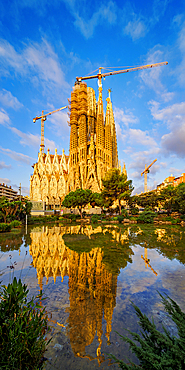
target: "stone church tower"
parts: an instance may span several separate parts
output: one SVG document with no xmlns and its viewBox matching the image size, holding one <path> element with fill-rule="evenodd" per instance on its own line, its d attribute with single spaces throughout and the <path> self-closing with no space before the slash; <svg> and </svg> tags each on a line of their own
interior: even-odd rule
<svg viewBox="0 0 185 370">
<path fill-rule="evenodd" d="M 46 153 L 39 152 L 38 161 L 34 166 L 34 172 L 30 179 L 30 199 L 37 201 L 43 200 L 49 205 L 60 206 L 66 194 L 79 188 L 90 189 L 94 192 L 100 192 L 102 187 L 102 179 L 110 168 L 118 168 L 118 161 L 117 144 L 115 124 L 110 94 L 110 90 L 107 100 L 106 113 L 104 118 L 102 95 L 102 85 L 99 86 L 99 97 L 97 103 L 94 90 L 83 83 L 76 83 L 72 90 L 69 108 L 70 112 L 70 143 L 69 156 L 65 156 L 64 151 L 62 155 L 58 155 L 56 149 L 54 155 L 50 154 L 49 149 Z"/>
</svg>

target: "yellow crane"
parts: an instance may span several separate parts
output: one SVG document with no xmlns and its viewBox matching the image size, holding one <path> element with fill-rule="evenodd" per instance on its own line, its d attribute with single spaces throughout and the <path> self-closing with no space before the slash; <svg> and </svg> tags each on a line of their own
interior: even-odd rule
<svg viewBox="0 0 185 370">
<path fill-rule="evenodd" d="M 145 268 L 147 268 L 147 266 L 151 269 L 153 273 L 157 276 L 158 274 L 152 267 L 149 262 L 150 262 L 150 259 L 148 259 L 147 254 L 147 243 L 145 243 L 145 250 L 144 257 L 142 254 L 141 257 L 144 261 L 145 263 Z"/>
<path fill-rule="evenodd" d="M 147 192 L 147 173 L 149 173 L 149 168 L 158 160 L 156 159 L 147 167 L 145 163 L 145 170 L 141 173 L 141 177 L 144 173 L 144 192 Z"/>
<path fill-rule="evenodd" d="M 159 63 L 151 64 L 135 67 L 125 69 L 121 70 L 114 71 L 103 73 L 105 72 L 102 72 L 103 67 L 99 67 L 99 73 L 96 74 L 91 76 L 80 77 L 76 77 L 76 82 L 79 83 L 83 80 L 86 80 L 94 78 L 98 78 L 99 86 L 100 87 L 102 87 L 102 81 L 101 83 L 102 77 L 105 79 L 105 77 L 112 75 L 113 75 L 130 72 L 133 71 L 141 70 L 156 67 L 166 65 L 169 63 L 167 62 L 161 62 Z"/>
<path fill-rule="evenodd" d="M 42 115 L 38 117 L 33 118 L 33 120 L 34 124 L 37 120 L 41 119 L 41 143 L 40 145 L 42 153 L 44 153 L 44 121 L 46 121 L 46 117 L 52 114 L 62 110 L 68 107 L 66 106 L 63 107 L 48 113 L 44 114 L 44 110 L 42 110 Z"/>
</svg>

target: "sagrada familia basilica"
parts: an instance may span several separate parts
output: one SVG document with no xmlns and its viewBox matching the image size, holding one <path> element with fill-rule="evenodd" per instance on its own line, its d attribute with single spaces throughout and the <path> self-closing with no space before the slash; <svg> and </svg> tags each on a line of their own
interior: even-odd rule
<svg viewBox="0 0 185 370">
<path fill-rule="evenodd" d="M 90 189 L 94 192 L 100 192 L 102 187 L 102 181 L 107 171 L 113 168 L 118 168 L 118 161 L 117 142 L 115 124 L 111 99 L 109 89 L 109 95 L 107 99 L 106 113 L 104 117 L 102 94 L 102 86 L 99 87 L 99 95 L 98 102 L 96 102 L 95 93 L 92 87 L 87 87 L 86 83 L 76 83 L 72 90 L 69 109 L 70 111 L 70 144 L 69 155 L 65 155 L 64 149 L 62 155 L 58 154 L 55 148 L 55 154 L 51 154 L 48 148 L 46 155 L 41 149 L 38 155 L 38 161 L 34 165 L 34 172 L 30 179 L 30 199 L 36 201 L 42 200 L 46 205 L 60 207 L 65 195 L 71 191 L 75 191 L 77 188 Z M 125 165 L 122 172 L 126 173 Z"/>
</svg>

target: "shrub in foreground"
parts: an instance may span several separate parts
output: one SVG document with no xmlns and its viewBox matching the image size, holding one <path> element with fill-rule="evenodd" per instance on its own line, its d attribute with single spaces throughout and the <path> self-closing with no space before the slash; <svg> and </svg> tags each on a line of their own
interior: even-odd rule
<svg viewBox="0 0 185 370">
<path fill-rule="evenodd" d="M 45 339 L 45 335 L 49 329 L 47 325 L 47 317 L 44 309 L 39 305 L 39 301 L 42 297 L 42 294 L 28 301 L 27 297 L 28 293 L 27 287 L 21 283 L 21 280 L 17 281 L 15 277 L 13 282 L 7 286 L 2 286 L 1 290 L 0 313 L 0 369 L 7 370 L 11 369 L 18 370 L 34 370 L 42 367 L 41 361 L 44 352 L 48 343 Z"/>
<path fill-rule="evenodd" d="M 0 223 L 0 232 L 6 232 L 11 231 L 11 225 L 9 224 L 4 223 Z"/>
<path fill-rule="evenodd" d="M 151 210 L 148 210 L 144 211 L 140 214 L 139 215 L 137 219 L 138 222 L 149 223 L 153 223 L 154 217 L 156 217 L 156 216 L 155 212 L 149 211 Z"/>
<path fill-rule="evenodd" d="M 139 319 L 139 324 L 141 328 L 140 334 L 129 331 L 128 332 L 134 340 L 119 334 L 123 341 L 128 343 L 132 352 L 136 355 L 139 360 L 139 365 L 130 362 L 128 365 L 111 354 L 110 357 L 114 359 L 121 369 L 127 370 L 131 369 L 154 370 L 181 370 L 185 369 L 185 315 L 175 301 L 174 301 L 167 296 L 166 298 L 161 295 L 162 301 L 166 311 L 176 325 L 178 332 L 178 336 L 176 337 L 170 334 L 170 333 L 163 325 L 163 333 L 159 332 L 156 328 L 155 324 L 148 319 L 146 315 L 141 312 L 139 308 L 132 303 L 133 306 Z M 137 345 L 135 341 L 139 342 L 139 346 Z"/>
</svg>

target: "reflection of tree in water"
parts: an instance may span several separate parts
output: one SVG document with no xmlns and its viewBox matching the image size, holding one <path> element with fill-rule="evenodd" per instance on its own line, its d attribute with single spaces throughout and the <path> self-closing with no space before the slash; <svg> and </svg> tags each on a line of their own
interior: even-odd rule
<svg viewBox="0 0 185 370">
<path fill-rule="evenodd" d="M 0 248 L 2 252 L 12 251 L 14 250 L 18 250 L 21 246 L 23 243 L 23 232 L 18 230 L 14 231 L 16 232 L 5 233 L 0 235 Z"/>
<path fill-rule="evenodd" d="M 38 281 L 41 288 L 43 278 L 53 276 L 55 282 L 57 275 L 63 277 L 67 275 L 69 278 L 69 298 L 70 302 L 68 322 L 68 333 L 73 351 L 76 356 L 86 357 L 85 347 L 93 342 L 96 332 L 98 339 L 97 358 L 100 363 L 104 360 L 101 354 L 102 334 L 103 336 L 102 322 L 103 316 L 106 322 L 106 335 L 108 343 L 111 329 L 112 316 L 116 301 L 117 276 L 121 268 L 125 267 L 128 261 L 131 262 L 130 256 L 132 252 L 128 245 L 128 240 L 129 234 L 128 229 L 122 230 L 116 227 L 104 228 L 98 227 L 94 229 L 89 225 L 85 227 L 78 226 L 43 228 L 43 231 L 31 232 L 31 238 L 30 253 L 33 258 L 33 265 L 37 269 Z"/>
<path fill-rule="evenodd" d="M 181 263 L 185 264 L 185 255 L 184 251 L 185 239 L 185 232 L 184 228 L 176 226 L 165 226 L 161 225 L 157 227 L 152 225 L 148 226 L 142 225 L 135 225 L 131 230 L 129 238 L 129 242 L 131 245 L 138 244 L 143 247 L 147 244 L 147 248 L 152 249 L 156 248 L 158 252 L 164 256 L 170 259 L 176 258 Z"/>
</svg>

